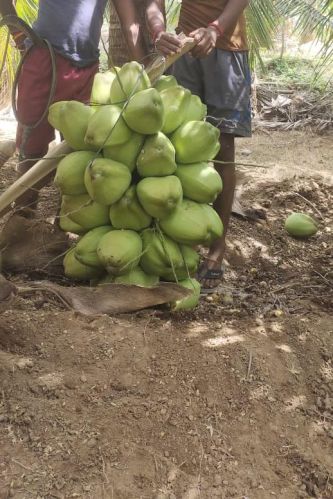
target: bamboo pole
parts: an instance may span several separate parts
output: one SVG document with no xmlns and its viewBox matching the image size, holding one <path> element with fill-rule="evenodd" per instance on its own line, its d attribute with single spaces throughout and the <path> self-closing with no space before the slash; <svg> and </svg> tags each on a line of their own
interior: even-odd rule
<svg viewBox="0 0 333 499">
<path fill-rule="evenodd" d="M 31 188 L 55 169 L 60 159 L 59 156 L 65 155 L 72 151 L 72 150 L 65 141 L 63 141 L 46 154 L 46 156 L 40 160 L 30 169 L 23 175 L 19 178 L 6 190 L 0 195 L 0 216 L 2 216 L 8 207 L 20 196 L 30 188 Z"/>
</svg>

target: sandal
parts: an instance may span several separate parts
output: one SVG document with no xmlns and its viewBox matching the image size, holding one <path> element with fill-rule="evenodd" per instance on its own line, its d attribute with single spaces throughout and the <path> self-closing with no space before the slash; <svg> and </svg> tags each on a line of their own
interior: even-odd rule
<svg viewBox="0 0 333 499">
<path fill-rule="evenodd" d="M 221 285 L 223 279 L 224 273 L 224 269 L 222 268 L 220 269 L 207 269 L 203 272 L 198 274 L 198 278 L 199 282 L 205 281 L 208 280 L 213 280 L 217 282 L 216 286 L 211 287 L 207 288 L 201 288 L 201 294 L 204 295 L 208 294 L 212 294 L 218 291 Z"/>
</svg>

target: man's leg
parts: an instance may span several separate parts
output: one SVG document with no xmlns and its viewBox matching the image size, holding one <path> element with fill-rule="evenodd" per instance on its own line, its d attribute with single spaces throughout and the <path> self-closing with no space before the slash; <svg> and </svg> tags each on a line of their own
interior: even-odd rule
<svg viewBox="0 0 333 499">
<path fill-rule="evenodd" d="M 236 53 L 217 49 L 201 61 L 205 90 L 204 101 L 207 105 L 208 109 L 209 120 L 220 129 L 220 140 L 221 148 L 216 160 L 225 162 L 225 164 L 215 162 L 215 167 L 221 176 L 223 183 L 223 190 L 214 203 L 214 207 L 220 216 L 224 226 L 223 236 L 213 243 L 201 267 L 199 275 L 203 290 L 215 289 L 220 285 L 223 274 L 221 267 L 225 252 L 225 242 L 234 199 L 236 179 L 235 168 L 235 137 L 247 137 L 251 135 L 250 86 L 251 82 L 246 53 Z"/>
<path fill-rule="evenodd" d="M 25 124 L 36 122 L 42 114 L 47 104 L 52 75 L 48 50 L 44 49 L 34 49 L 23 67 L 18 89 L 18 112 L 20 121 Z M 69 60 L 57 55 L 56 59 L 57 71 L 57 85 L 54 102 L 65 100 L 76 100 L 86 103 L 89 99 L 94 76 L 98 70 L 98 62 L 86 68 L 79 68 L 73 65 Z M 19 125 L 17 132 L 17 148 L 22 150 L 24 157 L 20 160 L 17 168 L 19 177 L 25 173 L 41 158 L 47 153 L 49 144 L 54 138 L 54 131 L 46 117 L 42 123 L 29 134 L 26 141 L 24 135 L 24 126 Z M 27 216 L 32 215 L 37 205 L 39 190 L 52 180 L 55 173 L 51 173 L 17 199 L 16 206 L 20 213 Z"/>
<path fill-rule="evenodd" d="M 19 162 L 17 166 L 17 171 L 19 178 L 25 173 L 41 158 L 47 153 L 49 143 L 54 139 L 54 130 L 49 124 L 46 116 L 42 122 L 35 128 L 28 129 L 25 125 L 34 125 L 40 118 L 44 112 L 47 104 L 52 77 L 52 73 L 50 61 L 50 56 L 48 50 L 43 48 L 32 48 L 22 68 L 18 83 L 18 89 L 17 108 L 19 124 L 18 123 L 16 138 L 16 146 L 19 153 Z M 15 204 L 18 211 L 23 215 L 30 216 L 36 207 L 38 199 L 38 190 L 43 184 L 42 180 L 39 185 L 37 185 L 32 189 L 27 190 L 24 194 L 17 199 Z"/>
<path fill-rule="evenodd" d="M 234 135 L 221 132 L 220 139 L 221 148 L 216 160 L 225 162 L 227 164 L 215 163 L 215 167 L 222 179 L 223 185 L 223 190 L 219 195 L 214 203 L 214 207 L 222 220 L 224 229 L 222 237 L 216 240 L 210 248 L 204 264 L 201 270 L 201 275 L 206 275 L 208 270 L 213 270 L 219 273 L 225 253 L 226 244 L 225 242 L 230 219 L 236 183 L 235 160 L 235 144 Z M 209 289 L 216 286 L 216 279 L 211 279 L 207 278 L 202 278 L 201 284 L 203 288 Z"/>
</svg>

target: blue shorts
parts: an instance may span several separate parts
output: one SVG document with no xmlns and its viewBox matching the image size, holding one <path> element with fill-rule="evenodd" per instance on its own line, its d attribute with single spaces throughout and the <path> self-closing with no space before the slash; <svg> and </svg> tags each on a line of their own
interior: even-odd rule
<svg viewBox="0 0 333 499">
<path fill-rule="evenodd" d="M 251 87 L 251 76 L 248 61 L 248 51 L 237 52 L 214 49 L 211 54 L 201 59 L 197 59 L 187 54 L 176 61 L 169 72 L 175 76 L 179 84 L 187 88 L 194 94 L 198 95 L 207 106 L 208 112 L 208 120 L 220 129 L 222 133 L 230 134 L 240 137 L 251 137 L 251 107 L 250 103 Z"/>
</svg>

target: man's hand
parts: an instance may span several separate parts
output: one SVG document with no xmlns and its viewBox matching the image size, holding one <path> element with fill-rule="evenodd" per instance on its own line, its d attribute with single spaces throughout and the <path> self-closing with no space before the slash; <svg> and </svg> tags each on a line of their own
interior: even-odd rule
<svg viewBox="0 0 333 499">
<path fill-rule="evenodd" d="M 157 51 L 165 56 L 173 55 L 180 52 L 182 44 L 177 35 L 172 34 L 164 31 L 162 31 L 155 37 L 155 46 Z"/>
<path fill-rule="evenodd" d="M 190 33 L 189 36 L 194 38 L 196 42 L 196 46 L 192 49 L 191 53 L 193 57 L 200 58 L 204 57 L 210 54 L 215 47 L 218 36 L 217 32 L 212 26 L 207 28 L 200 28 Z"/>
</svg>

